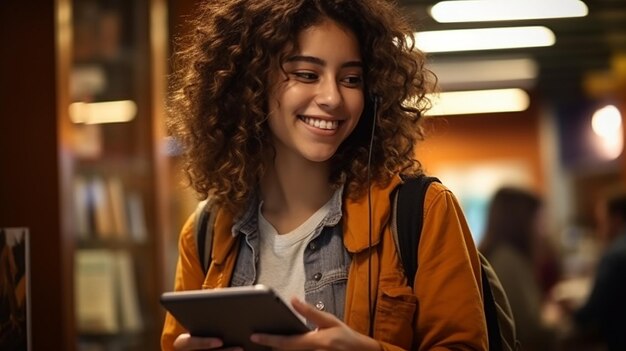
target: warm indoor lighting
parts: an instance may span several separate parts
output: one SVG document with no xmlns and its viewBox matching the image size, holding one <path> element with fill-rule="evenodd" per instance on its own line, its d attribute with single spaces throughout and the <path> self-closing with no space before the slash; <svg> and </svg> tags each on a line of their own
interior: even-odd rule
<svg viewBox="0 0 626 351">
<path fill-rule="evenodd" d="M 612 105 L 608 105 L 598 110 L 593 114 L 592 119 L 592 128 L 595 133 L 599 136 L 604 137 L 609 137 L 615 134 L 621 134 L 621 115 L 619 111 L 616 107 Z"/>
<path fill-rule="evenodd" d="M 608 159 L 615 159 L 622 153 L 623 147 L 623 141 L 622 118 L 619 110 L 614 105 L 609 105 L 599 109 L 593 114 L 591 122 L 592 129 L 599 138 L 597 139 L 599 148 L 603 155 Z"/>
<path fill-rule="evenodd" d="M 506 1 L 502 0 L 456 0 L 452 1 L 443 1 L 436 4 L 429 10 L 430 14 L 439 23 L 495 21 L 534 19 L 551 18 L 582 17 L 588 15 L 588 8 L 582 1 L 574 0 L 510 0 Z"/>
<path fill-rule="evenodd" d="M 436 74 L 440 85 L 445 90 L 457 90 L 469 88 L 473 89 L 482 88 L 509 87 L 531 87 L 534 83 L 538 75 L 538 65 L 534 59 L 521 57 L 519 58 L 501 59 L 497 60 L 493 59 L 468 59 L 440 61 L 435 60 L 431 61 L 428 68 Z"/>
<path fill-rule="evenodd" d="M 113 123 L 120 122 L 127 122 L 135 118 L 137 107 L 135 102 L 130 100 L 122 100 L 120 101 L 115 101 L 88 103 L 80 102 L 72 103 L 69 107 L 69 112 L 70 118 L 74 123 L 91 124 Z"/>
<path fill-rule="evenodd" d="M 541 47 L 554 45 L 555 41 L 555 35 L 551 30 L 543 26 L 529 26 L 521 27 L 482 28 L 416 32 L 414 34 L 416 46 L 423 51 L 431 53 L 438 52 L 464 51 L 479 50 L 506 49 L 528 47 Z"/>
<path fill-rule="evenodd" d="M 432 107 L 426 114 L 430 116 L 471 114 L 505 112 L 512 112 L 523 111 L 528 108 L 530 101 L 528 94 L 522 89 L 512 88 L 514 89 L 499 89 L 449 92 L 444 92 L 434 95 L 428 96 L 432 103 Z"/>
</svg>

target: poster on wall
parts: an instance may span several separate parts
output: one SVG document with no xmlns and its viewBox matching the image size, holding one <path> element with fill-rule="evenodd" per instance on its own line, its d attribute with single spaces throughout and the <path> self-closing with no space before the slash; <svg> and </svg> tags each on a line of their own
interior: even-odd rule
<svg viewBox="0 0 626 351">
<path fill-rule="evenodd" d="M 533 183 L 530 168 L 527 164 L 521 161 L 504 160 L 500 161 L 495 160 L 490 162 L 464 164 L 458 163 L 440 166 L 432 172 L 453 192 L 459 201 L 466 217 L 475 242 L 479 244 L 482 239 L 491 198 L 500 187 L 507 186 L 514 186 L 524 188 L 530 188 Z"/>
<path fill-rule="evenodd" d="M 30 299 L 29 288 L 30 284 L 29 275 L 29 233 L 27 228 L 0 228 L 0 346 L 0 350 L 31 351 L 30 333 Z"/>
</svg>

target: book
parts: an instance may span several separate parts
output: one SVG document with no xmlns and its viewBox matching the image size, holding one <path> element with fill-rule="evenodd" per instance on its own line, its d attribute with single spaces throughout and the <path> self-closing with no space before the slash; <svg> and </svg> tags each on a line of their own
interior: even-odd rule
<svg viewBox="0 0 626 351">
<path fill-rule="evenodd" d="M 90 181 L 83 176 L 78 175 L 73 179 L 74 218 L 76 234 L 80 239 L 88 239 L 93 231 L 90 219 L 91 204 L 90 185 Z"/>
<path fill-rule="evenodd" d="M 110 238 L 114 235 L 115 227 L 114 229 L 112 208 L 109 194 L 106 183 L 104 178 L 100 176 L 94 176 L 91 180 L 92 201 L 95 226 L 95 232 L 100 239 Z"/>
<path fill-rule="evenodd" d="M 84 334 L 115 334 L 123 332 L 133 333 L 141 331 L 144 327 L 141 311 L 134 266 L 130 252 L 123 250 L 93 249 L 83 249 L 76 252 L 75 273 L 75 301 L 78 330 Z"/>
<path fill-rule="evenodd" d="M 125 332 L 137 332 L 142 330 L 143 324 L 139 303 L 134 266 L 131 255 L 126 251 L 119 251 L 117 254 L 117 273 L 119 284 L 119 304 L 121 327 Z"/>
<path fill-rule="evenodd" d="M 99 238 L 107 240 L 111 239 L 132 240 L 138 242 L 146 241 L 147 233 L 143 203 L 141 195 L 134 191 L 128 191 L 119 176 L 109 176 L 105 177 L 100 175 L 86 176 L 77 175 L 73 181 L 74 213 L 75 217 L 74 221 L 77 235 L 81 239 Z"/>
<path fill-rule="evenodd" d="M 75 295 L 76 317 L 78 330 L 82 333 L 111 334 L 121 331 L 119 322 L 116 273 L 117 269 L 114 252 L 103 249 L 77 250 L 75 257 Z"/>
<path fill-rule="evenodd" d="M 125 238 L 129 237 L 129 230 L 127 207 L 125 196 L 124 187 L 120 178 L 116 176 L 112 176 L 107 179 L 107 184 L 111 214 L 112 226 L 111 230 L 114 235 L 119 238 Z"/>
<path fill-rule="evenodd" d="M 127 198 L 128 213 L 129 227 L 131 237 L 134 241 L 139 242 L 145 242 L 147 238 L 148 233 L 145 216 L 143 201 L 140 194 L 133 192 L 129 192 Z"/>
</svg>

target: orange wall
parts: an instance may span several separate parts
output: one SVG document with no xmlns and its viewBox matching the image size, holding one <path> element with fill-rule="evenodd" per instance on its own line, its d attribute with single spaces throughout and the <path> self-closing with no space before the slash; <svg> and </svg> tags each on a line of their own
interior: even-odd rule
<svg viewBox="0 0 626 351">
<path fill-rule="evenodd" d="M 530 169 L 533 185 L 539 192 L 544 188 L 544 173 L 542 162 L 540 135 L 540 121 L 539 114 L 534 108 L 522 113 L 506 113 L 441 117 L 435 117 L 426 123 L 427 133 L 426 140 L 419 145 L 417 150 L 418 158 L 422 163 L 427 173 L 450 164 L 457 164 L 480 163 L 492 161 L 505 161 L 511 159 L 526 163 Z"/>
</svg>

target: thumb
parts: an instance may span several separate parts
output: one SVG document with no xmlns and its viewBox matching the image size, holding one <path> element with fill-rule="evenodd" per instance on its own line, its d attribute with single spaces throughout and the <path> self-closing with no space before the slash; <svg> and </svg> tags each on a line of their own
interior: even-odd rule
<svg viewBox="0 0 626 351">
<path fill-rule="evenodd" d="M 335 326 L 342 324 L 335 316 L 330 313 L 318 310 L 312 306 L 296 298 L 291 299 L 291 303 L 294 309 L 306 319 L 314 324 L 321 329 L 329 328 Z"/>
</svg>

